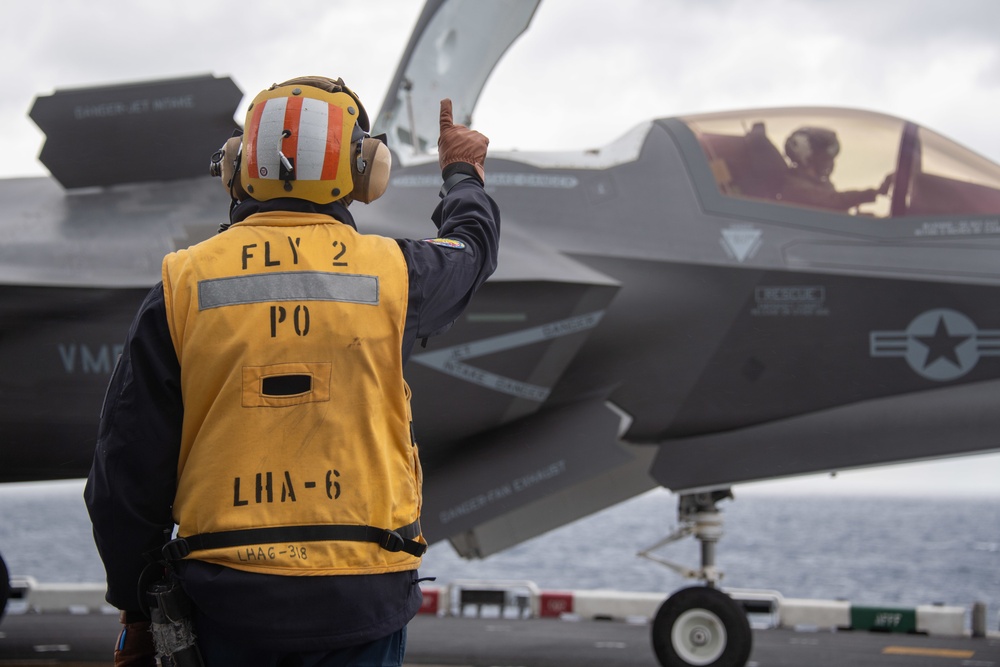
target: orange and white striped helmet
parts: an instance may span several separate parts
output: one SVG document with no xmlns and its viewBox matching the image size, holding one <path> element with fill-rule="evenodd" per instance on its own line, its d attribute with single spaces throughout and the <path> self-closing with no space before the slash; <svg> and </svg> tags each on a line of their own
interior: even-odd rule
<svg viewBox="0 0 1000 667">
<path fill-rule="evenodd" d="M 368 116 L 358 97 L 339 80 L 322 77 L 302 77 L 272 86 L 257 95 L 248 108 L 244 130 L 240 173 L 242 186 L 250 197 L 261 200 L 289 197 L 325 204 L 350 195 L 354 188 L 351 164 L 352 156 L 352 137 L 357 125 L 366 137 L 369 126 Z"/>
</svg>

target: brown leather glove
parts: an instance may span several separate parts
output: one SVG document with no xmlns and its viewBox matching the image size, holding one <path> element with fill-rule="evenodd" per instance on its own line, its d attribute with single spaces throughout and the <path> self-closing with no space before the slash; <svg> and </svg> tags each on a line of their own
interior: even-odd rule
<svg viewBox="0 0 1000 667">
<path fill-rule="evenodd" d="M 440 132 L 438 141 L 439 159 L 440 167 L 443 171 L 448 165 L 461 162 L 469 164 L 473 166 L 481 182 L 485 183 L 484 161 L 486 156 L 489 139 L 483 135 L 462 125 L 454 125 L 453 120 L 452 101 L 447 98 L 440 101 Z"/>
<path fill-rule="evenodd" d="M 123 611 L 121 618 L 124 626 L 120 634 L 114 650 L 114 667 L 156 667 L 155 659 L 156 653 L 149 621 L 125 622 L 125 615 Z"/>
</svg>

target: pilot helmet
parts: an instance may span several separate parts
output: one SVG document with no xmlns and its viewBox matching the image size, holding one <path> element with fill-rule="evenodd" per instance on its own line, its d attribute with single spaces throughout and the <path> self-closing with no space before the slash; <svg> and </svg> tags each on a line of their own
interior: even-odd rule
<svg viewBox="0 0 1000 667">
<path fill-rule="evenodd" d="M 821 177 L 828 177 L 833 170 L 834 160 L 841 149 L 835 132 L 826 128 L 808 127 L 802 127 L 793 132 L 787 139 L 785 145 L 785 152 L 792 164 L 799 167 L 811 169 Z"/>
<path fill-rule="evenodd" d="M 387 186 L 391 164 L 391 155 L 382 137 L 370 137 L 368 115 L 358 96 L 344 84 L 343 80 L 307 75 L 276 84 L 256 95 L 248 109 L 242 137 L 233 137 L 212 157 L 212 174 L 222 176 L 225 187 L 235 199 L 250 198 L 261 201 L 285 197 L 303 199 L 322 205 L 340 200 L 347 204 L 355 200 L 370 203 L 383 194 Z"/>
</svg>

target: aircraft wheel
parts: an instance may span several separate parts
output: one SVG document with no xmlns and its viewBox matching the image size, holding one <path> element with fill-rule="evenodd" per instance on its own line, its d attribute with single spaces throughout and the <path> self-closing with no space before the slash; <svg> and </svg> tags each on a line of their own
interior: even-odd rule
<svg viewBox="0 0 1000 667">
<path fill-rule="evenodd" d="M 748 659 L 752 644 L 752 633 L 745 613 L 741 606 L 729 596 L 715 589 L 698 586 L 680 590 L 667 599 L 659 608 L 652 626 L 652 641 L 655 654 L 663 667 L 743 667 Z"/>
<path fill-rule="evenodd" d="M 0 618 L 2 618 L 5 610 L 6 604 L 10 596 L 11 591 L 10 586 L 8 569 L 1 555 L 0 557 Z"/>
</svg>

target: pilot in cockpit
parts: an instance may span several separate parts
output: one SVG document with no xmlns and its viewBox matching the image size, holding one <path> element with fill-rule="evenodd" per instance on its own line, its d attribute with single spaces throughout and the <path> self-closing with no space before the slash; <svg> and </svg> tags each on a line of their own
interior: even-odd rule
<svg viewBox="0 0 1000 667">
<path fill-rule="evenodd" d="M 785 202 L 801 204 L 846 212 L 862 204 L 873 202 L 881 195 L 887 195 L 893 182 L 894 174 L 888 174 L 878 189 L 837 191 L 830 179 L 835 160 L 840 151 L 840 145 L 835 132 L 826 128 L 803 127 L 794 131 L 786 140 L 785 152 L 792 165 L 781 192 L 781 197 Z"/>
</svg>

